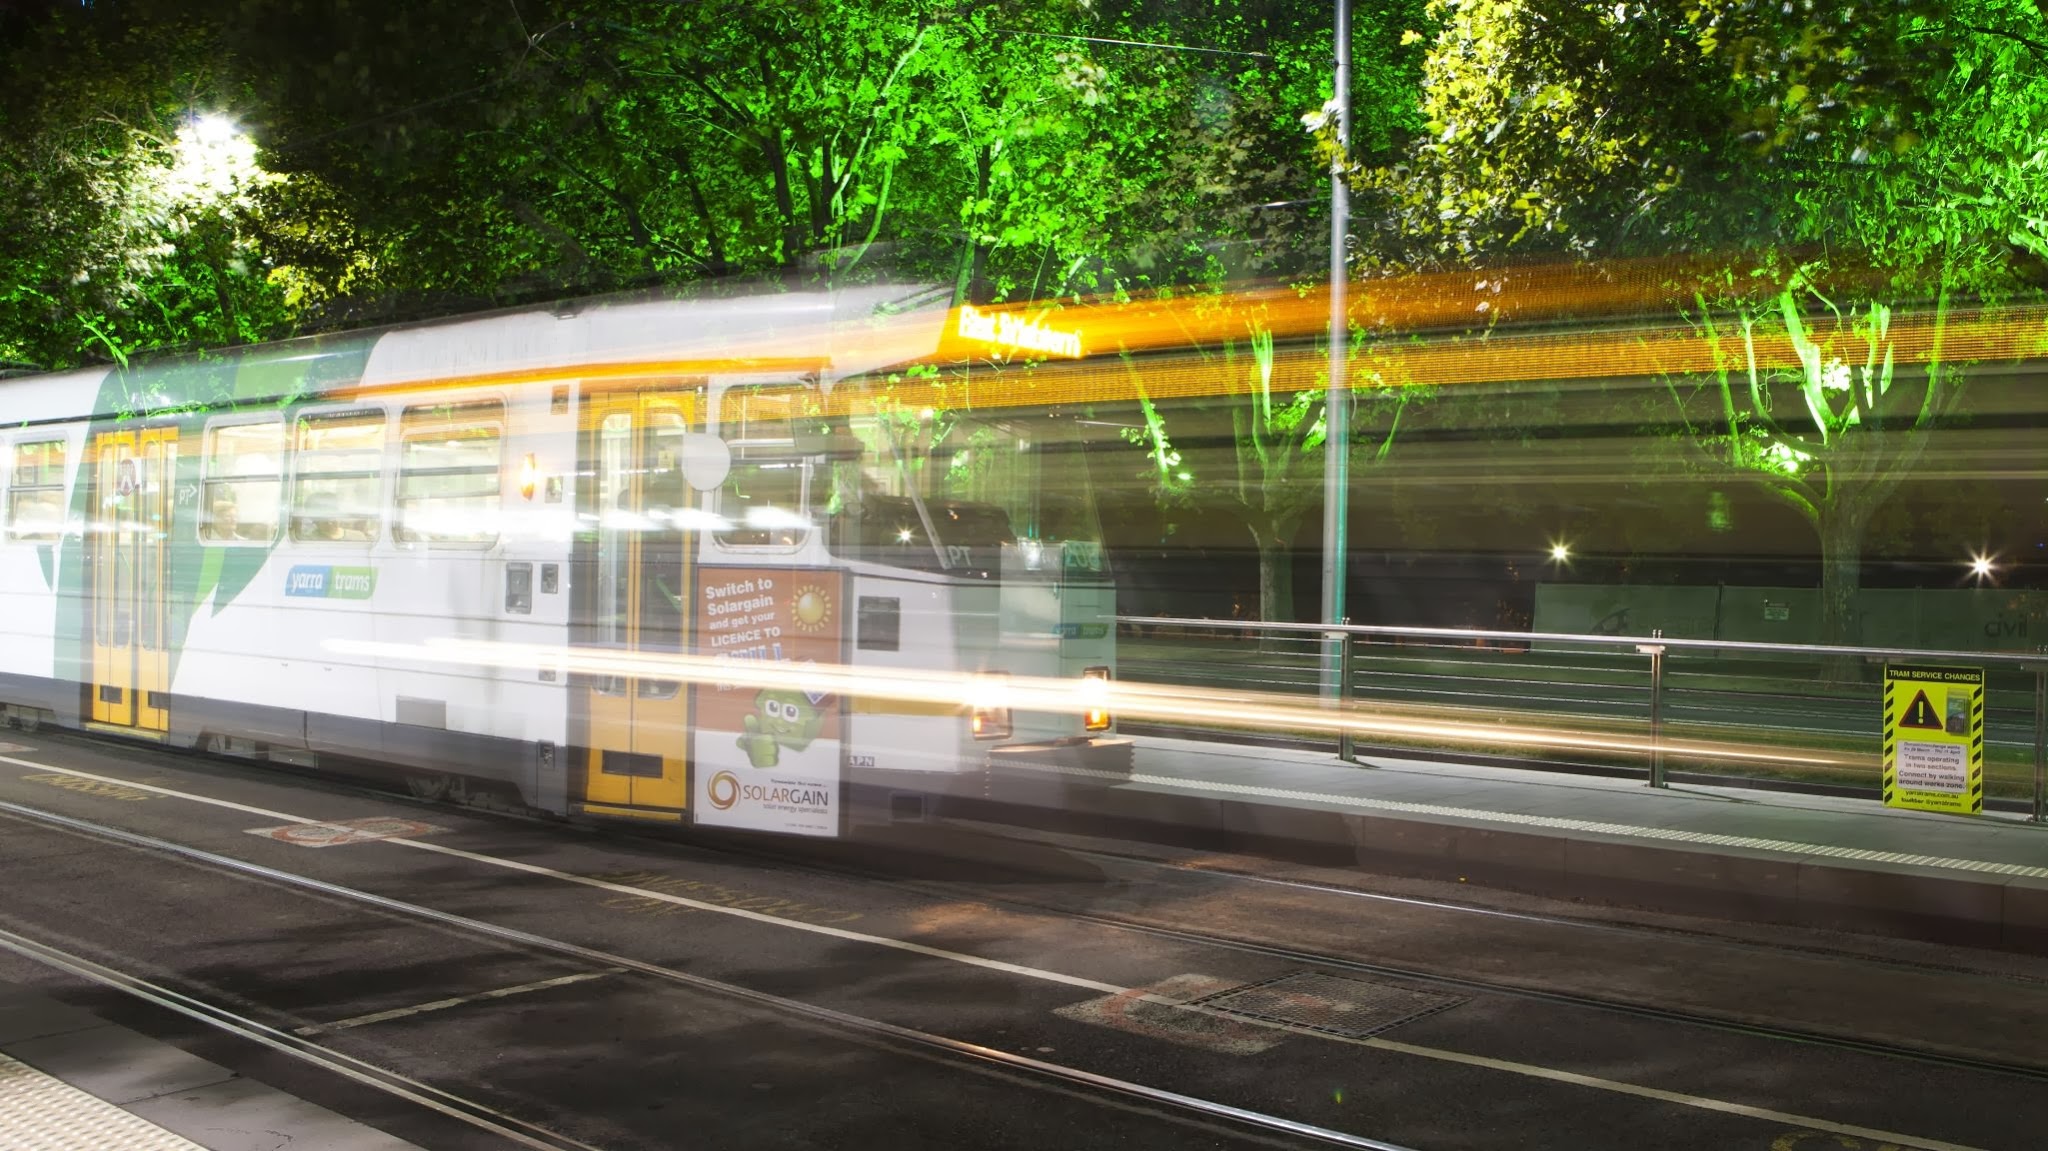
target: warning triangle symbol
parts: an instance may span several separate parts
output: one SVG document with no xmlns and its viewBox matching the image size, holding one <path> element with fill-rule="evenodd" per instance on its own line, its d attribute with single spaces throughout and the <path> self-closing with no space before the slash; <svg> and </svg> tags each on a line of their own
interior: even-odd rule
<svg viewBox="0 0 2048 1151">
<path fill-rule="evenodd" d="M 1944 726 L 1942 719 L 1933 706 L 1924 690 L 1919 690 L 1897 723 L 1900 728 L 1911 728 L 1941 730 Z"/>
</svg>

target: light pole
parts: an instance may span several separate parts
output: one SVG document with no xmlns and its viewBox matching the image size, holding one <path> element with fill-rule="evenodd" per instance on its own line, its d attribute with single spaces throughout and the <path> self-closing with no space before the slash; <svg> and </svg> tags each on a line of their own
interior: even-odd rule
<svg viewBox="0 0 2048 1151">
<path fill-rule="evenodd" d="M 1347 568 L 1348 474 L 1350 399 L 1346 375 L 1348 346 L 1347 278 L 1348 191 L 1346 165 L 1351 127 L 1350 81 L 1349 0 L 1336 0 L 1333 95 L 1337 119 L 1337 151 L 1332 160 L 1331 184 L 1330 303 L 1328 384 L 1326 396 L 1325 481 L 1326 495 L 1323 540 L 1321 623 L 1328 625 L 1345 623 L 1345 588 Z M 1330 702 L 1341 698 L 1343 686 L 1343 644 L 1335 635 L 1325 634 L 1322 653 L 1321 696 Z"/>
</svg>

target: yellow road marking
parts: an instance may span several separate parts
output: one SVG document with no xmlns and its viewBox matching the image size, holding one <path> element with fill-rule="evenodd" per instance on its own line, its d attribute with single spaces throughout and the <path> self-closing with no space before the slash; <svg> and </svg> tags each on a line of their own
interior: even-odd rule
<svg viewBox="0 0 2048 1151">
<path fill-rule="evenodd" d="M 1790 1132 L 1778 1137 L 1771 1145 L 1771 1151 L 1840 1151 L 1906 1151 L 1897 1144 L 1887 1143 L 1872 1145 L 1848 1135 L 1806 1130 Z"/>
<path fill-rule="evenodd" d="M 48 772 L 21 776 L 24 781 L 41 783 L 89 795 L 126 801 L 140 801 L 152 798 L 148 792 L 126 784 L 76 777 L 67 773 Z"/>
</svg>

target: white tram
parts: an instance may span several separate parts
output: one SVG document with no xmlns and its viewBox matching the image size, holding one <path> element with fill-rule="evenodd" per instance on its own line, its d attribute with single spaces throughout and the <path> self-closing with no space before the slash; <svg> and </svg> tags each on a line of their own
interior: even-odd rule
<svg viewBox="0 0 2048 1151">
<path fill-rule="evenodd" d="M 938 353 L 952 316 L 885 287 L 842 292 L 599 302 L 308 340 L 135 367 L 0 380 L 0 710 L 15 723 L 49 722 L 310 766 L 389 765 L 423 790 L 507 791 L 528 807 L 829 836 L 846 825 L 849 793 L 968 792 L 994 750 L 1128 760 L 1105 712 L 1080 707 L 1021 713 L 894 689 L 896 678 L 938 672 L 985 682 L 1108 679 L 1114 667 L 1114 606 L 1082 450 L 1063 452 L 1058 414 L 952 402 Z"/>
</svg>

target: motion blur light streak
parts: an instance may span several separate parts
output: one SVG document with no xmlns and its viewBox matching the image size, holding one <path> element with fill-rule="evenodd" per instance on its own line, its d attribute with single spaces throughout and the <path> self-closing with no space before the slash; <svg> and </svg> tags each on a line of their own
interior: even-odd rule
<svg viewBox="0 0 2048 1151">
<path fill-rule="evenodd" d="M 957 708 L 964 720 L 977 707 L 1003 706 L 1011 711 L 1078 714 L 1103 708 L 1124 719 L 1219 724 L 1257 730 L 1338 734 L 1478 747 L 1524 747 L 1645 756 L 1659 749 L 1667 756 L 1847 770 L 1872 768 L 1875 756 L 1729 741 L 1666 738 L 1658 741 L 1626 730 L 1604 731 L 1583 726 L 1548 728 L 1525 722 L 1509 723 L 1493 713 L 1365 700 L 1330 708 L 1298 696 L 1097 679 L 1074 680 L 1019 676 L 1000 680 L 943 672 L 728 659 L 659 652 L 609 652 L 569 647 L 441 638 L 418 644 L 339 639 L 324 640 L 322 648 L 337 655 L 528 672 L 549 671 L 594 676 L 632 676 L 738 689 L 792 688 L 806 692 Z"/>
</svg>

